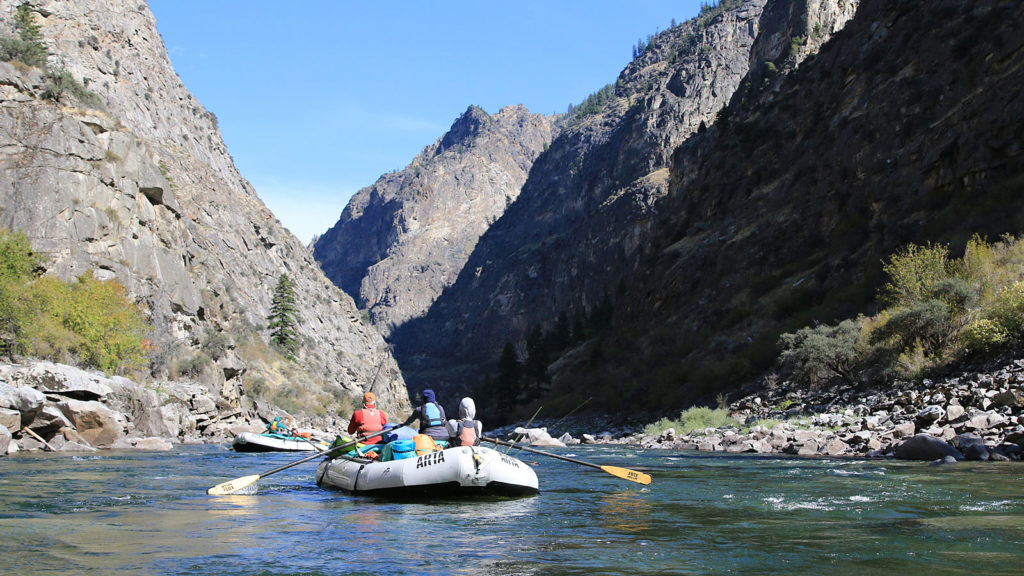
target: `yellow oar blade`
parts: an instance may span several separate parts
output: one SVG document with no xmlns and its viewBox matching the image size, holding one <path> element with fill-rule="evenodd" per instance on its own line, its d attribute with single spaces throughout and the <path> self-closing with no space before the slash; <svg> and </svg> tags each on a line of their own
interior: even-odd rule
<svg viewBox="0 0 1024 576">
<path fill-rule="evenodd" d="M 652 479 L 650 475 L 640 472 L 624 468 L 612 466 L 603 465 L 599 467 L 604 471 L 614 476 L 642 484 L 647 485 L 651 483 Z"/>
<path fill-rule="evenodd" d="M 207 490 L 208 495 L 225 495 L 238 493 L 253 485 L 261 476 L 257 474 L 235 479 L 218 485 Z"/>
</svg>

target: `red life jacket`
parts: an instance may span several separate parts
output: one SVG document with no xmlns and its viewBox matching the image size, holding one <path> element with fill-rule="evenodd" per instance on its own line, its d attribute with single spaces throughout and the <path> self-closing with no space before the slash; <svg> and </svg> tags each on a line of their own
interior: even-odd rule
<svg viewBox="0 0 1024 576">
<path fill-rule="evenodd" d="M 384 421 L 383 413 L 376 409 L 371 409 L 365 408 L 356 411 L 356 419 L 358 423 L 357 432 L 362 435 L 379 431 L 383 429 Z M 370 444 L 378 442 L 378 438 L 367 439 L 366 443 Z"/>
</svg>

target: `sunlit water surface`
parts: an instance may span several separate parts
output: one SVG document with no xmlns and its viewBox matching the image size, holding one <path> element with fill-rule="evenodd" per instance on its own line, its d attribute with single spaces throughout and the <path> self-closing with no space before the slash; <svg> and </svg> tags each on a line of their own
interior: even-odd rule
<svg viewBox="0 0 1024 576">
<path fill-rule="evenodd" d="M 925 463 L 716 455 L 576 446 L 556 451 L 586 461 L 644 470 L 655 478 L 646 488 L 597 470 L 539 455 L 523 454 L 519 457 L 535 466 L 541 485 L 540 495 L 520 499 L 414 502 L 383 501 L 320 489 L 314 483 L 315 460 L 261 479 L 257 496 L 210 497 L 204 490 L 232 478 L 266 471 L 302 457 L 294 454 L 237 454 L 222 446 L 183 446 L 169 452 L 103 452 L 86 455 L 20 454 L 0 460 L 0 574 L 66 575 L 71 574 L 275 575 L 306 574 L 538 574 L 826 574 L 830 576 L 874 574 L 1023 574 L 1024 567 L 1024 463 L 931 465 Z"/>
</svg>

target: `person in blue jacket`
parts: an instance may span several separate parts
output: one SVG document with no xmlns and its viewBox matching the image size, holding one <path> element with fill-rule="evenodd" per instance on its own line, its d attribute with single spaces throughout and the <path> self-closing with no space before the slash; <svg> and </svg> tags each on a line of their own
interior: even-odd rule
<svg viewBox="0 0 1024 576">
<path fill-rule="evenodd" d="M 420 423 L 418 432 L 429 436 L 437 442 L 448 442 L 449 436 L 445 423 L 446 419 L 444 410 L 436 400 L 434 390 L 426 389 L 422 391 L 423 404 L 415 408 L 413 412 L 401 426 L 407 426 L 418 419 Z"/>
</svg>

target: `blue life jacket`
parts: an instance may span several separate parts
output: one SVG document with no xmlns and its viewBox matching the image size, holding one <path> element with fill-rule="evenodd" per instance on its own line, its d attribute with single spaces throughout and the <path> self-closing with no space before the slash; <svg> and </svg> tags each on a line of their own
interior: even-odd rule
<svg viewBox="0 0 1024 576">
<path fill-rule="evenodd" d="M 424 429 L 428 427 L 442 426 L 444 423 L 440 408 L 435 402 L 429 402 L 424 404 L 423 409 L 423 415 L 427 422 L 421 424 L 421 429 Z"/>
</svg>

